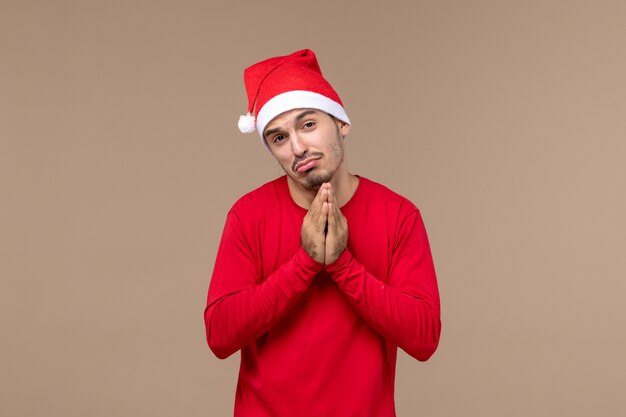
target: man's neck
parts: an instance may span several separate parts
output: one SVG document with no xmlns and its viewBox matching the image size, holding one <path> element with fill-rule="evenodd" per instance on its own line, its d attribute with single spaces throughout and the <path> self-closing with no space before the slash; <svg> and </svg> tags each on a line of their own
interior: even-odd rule
<svg viewBox="0 0 626 417">
<path fill-rule="evenodd" d="M 338 206 L 341 207 L 347 203 L 353 195 L 357 188 L 359 181 L 358 177 L 346 171 L 335 175 L 330 182 L 332 186 Z M 288 176 L 287 179 L 290 193 L 292 198 L 296 204 L 308 210 L 317 193 L 317 190 L 309 190 L 294 181 Z"/>
</svg>

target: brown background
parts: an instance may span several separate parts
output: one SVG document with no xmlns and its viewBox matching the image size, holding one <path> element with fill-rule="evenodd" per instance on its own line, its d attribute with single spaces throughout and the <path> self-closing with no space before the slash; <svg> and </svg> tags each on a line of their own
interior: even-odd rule
<svg viewBox="0 0 626 417">
<path fill-rule="evenodd" d="M 4 416 L 231 416 L 239 355 L 220 362 L 205 345 L 202 315 L 209 278 L 226 211 L 239 195 L 282 173 L 254 135 L 244 136 L 235 129 L 238 115 L 247 109 L 241 70 L 257 60 L 307 47 L 316 50 L 324 73 L 341 94 L 354 125 L 347 144 L 351 171 L 384 183 L 413 200 L 423 212 L 433 249 L 441 289 L 444 327 L 439 351 L 426 365 L 400 355 L 396 396 L 399 416 L 625 416 L 626 361 L 625 278 L 626 3 L 619 1 L 436 1 L 380 2 L 323 0 L 315 2 L 107 1 L 2 1 L 0 11 L 0 221 L 1 325 L 0 414 Z"/>
</svg>

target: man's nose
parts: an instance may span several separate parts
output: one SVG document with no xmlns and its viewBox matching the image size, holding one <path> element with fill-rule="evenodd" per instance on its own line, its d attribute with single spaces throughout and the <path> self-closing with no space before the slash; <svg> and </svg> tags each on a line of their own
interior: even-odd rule
<svg viewBox="0 0 626 417">
<path fill-rule="evenodd" d="M 301 156 L 307 151 L 307 147 L 305 143 L 302 139 L 297 133 L 293 133 L 291 136 L 291 140 L 290 140 L 292 148 L 292 150 L 295 156 Z"/>
</svg>

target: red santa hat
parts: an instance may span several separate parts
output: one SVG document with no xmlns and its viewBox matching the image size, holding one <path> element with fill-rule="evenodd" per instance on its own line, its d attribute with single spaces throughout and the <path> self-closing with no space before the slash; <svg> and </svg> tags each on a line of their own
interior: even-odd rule
<svg viewBox="0 0 626 417">
<path fill-rule="evenodd" d="M 242 133 L 251 133 L 256 129 L 262 138 L 264 129 L 271 120 L 280 114 L 289 110 L 300 108 L 311 108 L 321 110 L 346 123 L 350 123 L 339 96 L 328 82 L 323 77 L 314 52 L 306 49 L 288 55 L 270 58 L 248 67 L 244 72 L 244 78 L 248 99 L 248 114 L 240 116 L 238 126 Z"/>
</svg>

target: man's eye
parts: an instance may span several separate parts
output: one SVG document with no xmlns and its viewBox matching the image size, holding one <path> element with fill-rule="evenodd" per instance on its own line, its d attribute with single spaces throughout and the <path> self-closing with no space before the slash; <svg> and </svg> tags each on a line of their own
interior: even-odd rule
<svg viewBox="0 0 626 417">
<path fill-rule="evenodd" d="M 307 121 L 309 122 L 304 123 L 303 127 L 306 128 L 312 128 L 315 124 L 315 122 L 311 121 Z"/>
<path fill-rule="evenodd" d="M 272 141 L 275 143 L 277 143 L 282 142 L 285 138 L 285 136 L 283 135 L 275 135 Z"/>
</svg>

